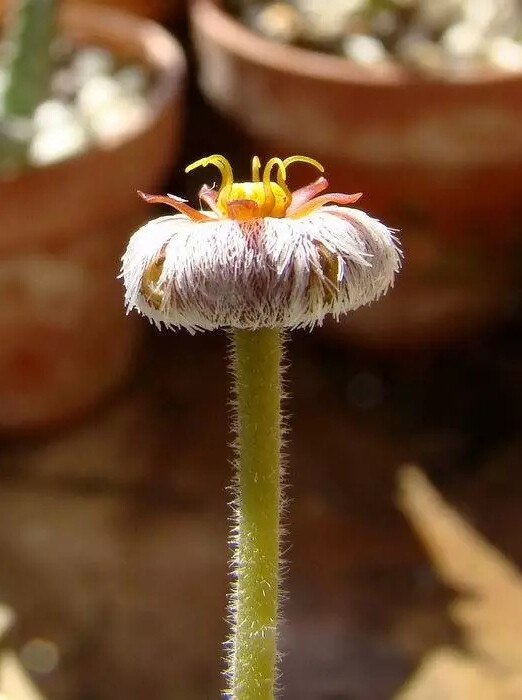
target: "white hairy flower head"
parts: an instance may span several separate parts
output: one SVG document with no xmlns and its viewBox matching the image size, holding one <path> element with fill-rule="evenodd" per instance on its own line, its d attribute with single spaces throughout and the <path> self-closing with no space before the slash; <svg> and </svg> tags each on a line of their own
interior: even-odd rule
<svg viewBox="0 0 522 700">
<path fill-rule="evenodd" d="M 252 182 L 234 182 L 231 166 L 223 156 L 214 155 L 195 162 L 185 171 L 212 164 L 219 168 L 223 179 L 218 190 L 204 185 L 198 194 L 208 210 L 195 210 L 178 197 L 139 194 L 148 202 L 168 204 L 180 213 L 155 219 L 140 228 L 132 237 L 123 258 L 122 275 L 125 284 L 127 310 L 136 309 L 159 326 L 184 327 L 191 331 L 223 327 L 249 329 L 264 327 L 298 328 L 321 324 L 327 314 L 338 316 L 376 299 L 392 285 L 400 264 L 400 251 L 392 234 L 388 228 L 362 211 L 346 206 L 358 200 L 361 195 L 321 194 L 329 184 L 324 177 L 291 193 L 286 183 L 286 170 L 291 163 L 302 161 L 324 171 L 318 161 L 299 156 L 269 159 L 260 178 L 260 160 L 255 156 L 252 163 Z M 277 171 L 276 182 L 270 178 L 275 167 Z"/>
</svg>

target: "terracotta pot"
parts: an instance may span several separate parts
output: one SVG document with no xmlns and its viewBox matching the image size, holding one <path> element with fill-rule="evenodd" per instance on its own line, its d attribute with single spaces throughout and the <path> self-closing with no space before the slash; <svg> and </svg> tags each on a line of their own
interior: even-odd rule
<svg viewBox="0 0 522 700">
<path fill-rule="evenodd" d="M 157 20 L 178 19 L 184 15 L 186 8 L 186 0 L 67 0 L 68 3 L 82 4 L 86 3 L 111 7 L 145 17 L 151 18 Z M 4 7 L 8 4 L 9 0 L 0 0 L 0 8 Z"/>
<path fill-rule="evenodd" d="M 407 268 L 413 268 L 385 303 L 394 310 L 379 343 L 412 344 L 458 336 L 461 329 L 475 330 L 497 320 L 509 301 L 512 273 L 507 249 L 514 246 L 522 210 L 522 75 L 478 74 L 463 82 L 428 81 L 411 75 L 398 66 L 373 71 L 361 69 L 345 59 L 279 44 L 259 37 L 223 11 L 218 0 L 195 0 L 191 10 L 192 27 L 199 61 L 199 79 L 203 91 L 213 105 L 235 123 L 261 155 L 307 154 L 324 163 L 332 191 L 364 192 L 363 208 L 401 230 Z M 346 331 L 363 343 L 374 308 L 355 313 Z M 471 291 L 475 283 L 486 276 L 500 280 L 484 304 Z M 373 343 L 380 335 L 379 311 L 374 316 L 376 325 L 368 341 Z M 443 292 L 444 302 L 436 309 L 431 298 Z M 426 267 L 426 240 L 433 266 Z M 416 306 L 402 313 L 405 301 Z M 426 297 L 426 305 L 416 294 Z"/>
<path fill-rule="evenodd" d="M 185 0 L 87 0 L 89 3 L 107 5 L 142 16 L 152 18 L 158 20 L 163 20 L 169 18 L 179 18 L 183 13 L 186 5 Z"/>
<path fill-rule="evenodd" d="M 86 0 L 91 4 L 110 6 L 142 16 L 157 19 L 163 18 L 166 14 L 166 4 L 164 0 L 133 0 Z"/>
<path fill-rule="evenodd" d="M 76 6 L 67 8 L 63 16 L 64 32 L 74 41 L 95 42 L 122 56 L 149 64 L 156 72 L 156 81 L 150 92 L 150 117 L 138 132 L 54 166 L 28 170 L 16 178 L 0 180 L 0 427 L 6 429 L 42 427 L 65 420 L 96 402 L 105 392 L 118 384 L 127 373 L 134 352 L 135 324 L 124 315 L 121 284 L 117 279 L 120 255 L 131 232 L 151 213 L 136 196 L 136 189 L 155 190 L 176 157 L 180 138 L 182 89 L 186 67 L 182 51 L 169 34 L 156 24 L 111 10 Z"/>
</svg>

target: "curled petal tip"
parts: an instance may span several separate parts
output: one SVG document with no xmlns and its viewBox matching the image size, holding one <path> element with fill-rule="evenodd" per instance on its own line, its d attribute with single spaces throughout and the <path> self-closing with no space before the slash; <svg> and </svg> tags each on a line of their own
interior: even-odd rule
<svg viewBox="0 0 522 700">
<path fill-rule="evenodd" d="M 218 193 L 217 189 L 213 186 L 212 187 L 205 184 L 203 184 L 198 193 L 199 198 L 205 201 L 209 200 L 216 203 L 218 197 Z"/>
<path fill-rule="evenodd" d="M 211 188 L 207 185 L 203 185 L 200 189 L 198 194 L 200 200 L 206 204 L 216 215 L 221 215 L 222 213 L 217 204 L 218 192 L 213 185 Z"/>
<path fill-rule="evenodd" d="M 149 194 L 148 194 L 140 190 L 137 190 L 137 193 L 141 199 L 148 203 L 154 203 L 155 197 L 157 196 Z"/>
</svg>

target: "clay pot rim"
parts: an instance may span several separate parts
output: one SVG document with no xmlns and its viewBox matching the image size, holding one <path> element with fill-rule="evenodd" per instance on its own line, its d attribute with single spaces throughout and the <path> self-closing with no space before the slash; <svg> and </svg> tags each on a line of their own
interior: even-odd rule
<svg viewBox="0 0 522 700">
<path fill-rule="evenodd" d="M 211 34 L 215 41 L 231 53 L 236 54 L 247 61 L 285 73 L 314 80 L 327 81 L 342 84 L 366 84 L 385 87 L 424 86 L 432 86 L 437 89 L 460 90 L 471 87 L 502 84 L 507 85 L 522 82 L 522 72 L 514 74 L 500 71 L 477 71 L 464 79 L 451 81 L 440 78 L 423 78 L 396 64 L 382 69 L 366 69 L 359 67 L 348 59 L 311 50 L 282 44 L 259 36 L 221 8 L 222 0 L 193 0 L 190 13 L 193 25 L 197 25 L 206 34 Z"/>
<path fill-rule="evenodd" d="M 54 170 L 66 168 L 72 163 L 76 163 L 97 153 L 110 153 L 123 149 L 131 142 L 140 137 L 152 128 L 180 95 L 184 87 L 187 69 L 185 54 L 177 39 L 159 24 L 153 20 L 118 9 L 94 4 L 80 3 L 63 6 L 59 16 L 60 30 L 71 40 L 81 42 L 85 41 L 108 49 L 117 56 L 132 56 L 137 61 L 149 66 L 156 74 L 156 79 L 148 91 L 146 99 L 151 111 L 139 129 L 91 146 L 84 152 L 55 163 L 43 166 L 26 168 L 15 174 L 14 179 L 31 177 L 43 172 L 49 173 Z M 0 24 L 3 24 L 6 11 L 4 7 L 0 12 Z M 0 186 L 4 179 L 9 182 L 13 177 L 0 178 Z"/>
</svg>

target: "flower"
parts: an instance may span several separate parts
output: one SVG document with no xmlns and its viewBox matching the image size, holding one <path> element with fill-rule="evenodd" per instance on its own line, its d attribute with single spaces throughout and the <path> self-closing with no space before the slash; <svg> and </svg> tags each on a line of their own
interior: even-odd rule
<svg viewBox="0 0 522 700">
<path fill-rule="evenodd" d="M 177 214 L 157 218 L 141 227 L 132 237 L 122 260 L 122 275 L 126 290 L 127 311 L 136 309 L 159 326 L 184 327 L 191 331 L 227 327 L 249 329 L 264 327 L 311 327 L 322 322 L 326 315 L 338 316 L 376 299 L 390 287 L 400 266 L 400 251 L 393 235 L 387 227 L 361 210 L 347 207 L 362 195 L 321 194 L 329 185 L 324 177 L 291 193 L 285 180 L 288 166 L 299 161 L 309 164 L 324 172 L 321 164 L 310 158 L 295 156 L 286 159 L 272 158 L 267 162 L 261 178 L 259 157 L 252 158 L 252 182 L 235 182 L 230 164 L 223 156 L 215 155 L 197 161 L 186 168 L 188 172 L 200 166 L 215 165 L 221 172 L 222 180 L 219 188 L 203 186 L 198 194 L 208 210 L 193 209 L 182 199 L 172 195 L 158 196 L 139 193 L 146 202 L 166 204 L 177 210 Z M 275 182 L 271 176 L 275 167 L 277 171 Z"/>
</svg>

